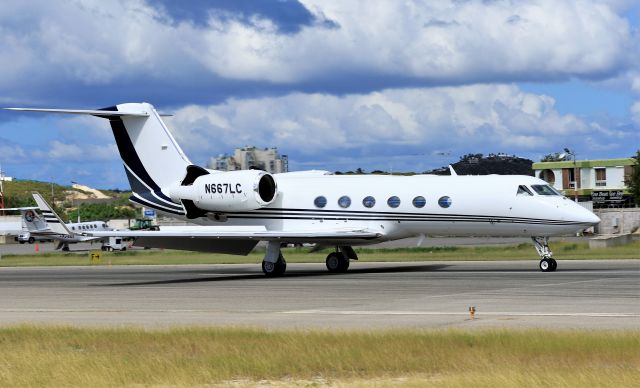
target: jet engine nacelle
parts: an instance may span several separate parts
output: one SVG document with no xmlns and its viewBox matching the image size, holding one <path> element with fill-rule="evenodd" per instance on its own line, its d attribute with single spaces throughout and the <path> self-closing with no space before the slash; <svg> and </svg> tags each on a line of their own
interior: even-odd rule
<svg viewBox="0 0 640 388">
<path fill-rule="evenodd" d="M 259 209 L 272 203 L 277 195 L 277 185 L 273 177 L 264 171 L 256 170 L 248 170 L 224 172 L 210 172 L 200 167 L 194 166 L 189 166 L 186 176 L 181 183 L 173 188 L 170 192 L 171 199 L 177 202 L 181 202 L 185 208 L 188 218 L 194 218 L 205 216 L 207 212 L 221 213 L 228 212 L 238 212 Z"/>
</svg>

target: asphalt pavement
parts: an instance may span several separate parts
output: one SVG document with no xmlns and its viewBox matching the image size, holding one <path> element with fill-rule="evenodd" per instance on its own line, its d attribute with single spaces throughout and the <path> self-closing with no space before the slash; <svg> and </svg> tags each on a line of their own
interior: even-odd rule
<svg viewBox="0 0 640 388">
<path fill-rule="evenodd" d="M 329 274 L 322 264 L 289 264 L 286 277 L 265 279 L 258 264 L 151 266 L 0 268 L 0 325 L 27 323 L 45 323 L 102 326 L 131 325 L 149 327 L 196 325 L 226 325 L 280 328 L 370 329 L 400 327 L 407 328 L 441 328 L 538 327 L 561 329 L 640 329 L 640 261 L 630 260 L 559 261 L 558 272 L 542 273 L 537 268 L 537 260 L 526 261 L 373 263 L 354 262 L 346 274 Z M 469 307 L 475 307 L 474 320 L 469 313 Z"/>
</svg>

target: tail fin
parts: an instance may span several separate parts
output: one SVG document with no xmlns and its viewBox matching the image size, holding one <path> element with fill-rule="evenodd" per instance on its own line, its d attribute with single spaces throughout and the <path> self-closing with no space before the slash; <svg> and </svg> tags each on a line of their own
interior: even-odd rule
<svg viewBox="0 0 640 388">
<path fill-rule="evenodd" d="M 109 117 L 110 122 L 113 132 L 133 194 L 131 200 L 146 206 L 163 209 L 172 213 L 183 214 L 183 207 L 173 202 L 163 191 L 180 180 L 185 176 L 186 169 L 191 163 L 175 140 L 162 120 L 151 104 L 143 103 L 132 103 L 114 106 L 103 110 L 130 112 L 145 112 L 149 114 L 145 117 L 129 115 Z"/>
<path fill-rule="evenodd" d="M 50 231 L 57 234 L 68 235 L 73 235 L 66 226 L 66 225 L 53 210 L 49 205 L 38 192 L 32 192 L 33 197 L 41 211 L 44 217 L 47 226 Z"/>
<path fill-rule="evenodd" d="M 182 206 L 172 201 L 166 193 L 167 189 L 184 178 L 188 167 L 191 163 L 169 131 L 158 113 L 150 103 L 127 103 L 97 110 L 34 109 L 28 108 L 6 108 L 10 110 L 92 115 L 109 120 L 118 148 L 133 194 L 131 200 L 145 206 L 171 213 L 181 215 L 185 213 Z"/>
<path fill-rule="evenodd" d="M 26 230 L 30 232 L 42 232 L 49 231 L 48 225 L 44 219 L 40 216 L 32 209 L 23 209 L 25 210 L 20 210 L 22 218 L 22 222 L 23 230 Z"/>
<path fill-rule="evenodd" d="M 21 215 L 22 229 L 23 231 L 36 232 L 41 232 L 49 230 L 47 225 L 43 218 L 34 211 L 40 208 L 38 207 L 20 207 L 18 208 L 3 208 L 2 211 L 19 211 Z"/>
</svg>

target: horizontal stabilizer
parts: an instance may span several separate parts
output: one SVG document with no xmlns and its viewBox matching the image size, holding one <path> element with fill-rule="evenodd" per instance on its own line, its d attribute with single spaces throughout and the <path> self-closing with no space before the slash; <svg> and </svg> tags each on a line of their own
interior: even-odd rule
<svg viewBox="0 0 640 388">
<path fill-rule="evenodd" d="M 129 112 L 117 111 L 95 110 L 86 110 L 64 109 L 50 109 L 28 108 L 4 108 L 2 109 L 16 111 L 37 112 L 56 113 L 69 114 L 88 115 L 101 116 L 105 117 L 110 116 L 120 117 L 125 116 L 134 116 L 145 117 L 149 116 L 149 112 Z"/>
</svg>

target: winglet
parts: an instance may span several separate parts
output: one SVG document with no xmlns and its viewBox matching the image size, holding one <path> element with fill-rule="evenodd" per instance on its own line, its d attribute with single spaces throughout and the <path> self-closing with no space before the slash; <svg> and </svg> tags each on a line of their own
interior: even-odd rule
<svg viewBox="0 0 640 388">
<path fill-rule="evenodd" d="M 456 176 L 459 174 L 457 174 L 452 166 L 452 165 L 447 166 L 449 167 L 450 173 L 452 176 Z"/>
</svg>

